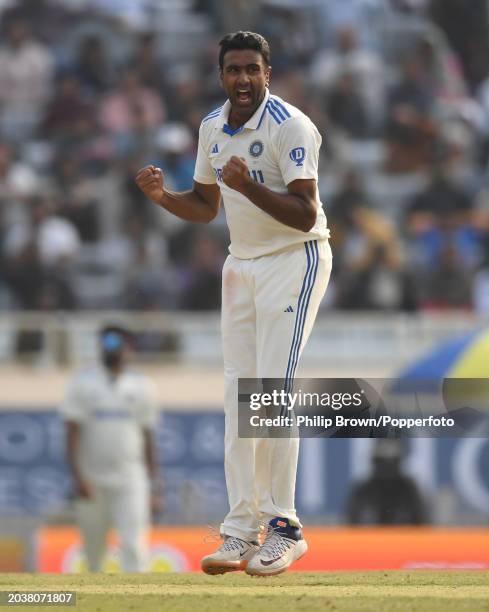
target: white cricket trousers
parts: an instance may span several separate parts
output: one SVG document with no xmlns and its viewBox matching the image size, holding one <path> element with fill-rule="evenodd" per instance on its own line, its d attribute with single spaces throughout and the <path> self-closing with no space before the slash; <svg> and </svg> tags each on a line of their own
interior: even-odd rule
<svg viewBox="0 0 489 612">
<path fill-rule="evenodd" d="M 94 499 L 78 499 L 75 508 L 77 521 L 83 538 L 88 567 L 90 571 L 101 571 L 106 549 L 106 543 L 108 531 L 112 526 L 116 529 L 118 536 L 122 570 L 129 572 L 139 572 L 144 570 L 147 562 L 147 538 L 150 522 L 149 484 L 146 478 L 134 480 L 129 480 L 118 486 L 100 486 L 92 485 L 94 490 Z"/>
<path fill-rule="evenodd" d="M 267 522 L 276 516 L 288 518 L 292 525 L 301 526 L 295 510 L 295 486 L 299 447 L 299 438 L 238 438 L 238 378 L 268 378 L 293 379 L 301 353 L 308 339 L 322 298 L 328 285 L 332 264 L 331 249 L 327 240 L 303 243 L 281 252 L 254 259 L 238 259 L 229 254 L 223 268 L 222 332 L 225 384 L 225 472 L 230 510 L 221 525 L 221 534 L 252 541 L 257 539 L 261 522 Z"/>
</svg>

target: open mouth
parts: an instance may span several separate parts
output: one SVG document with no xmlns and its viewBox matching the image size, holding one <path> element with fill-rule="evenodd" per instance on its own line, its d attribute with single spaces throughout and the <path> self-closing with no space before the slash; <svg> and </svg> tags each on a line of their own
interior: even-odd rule
<svg viewBox="0 0 489 612">
<path fill-rule="evenodd" d="M 238 89 L 237 92 L 237 98 L 239 102 L 246 103 L 251 101 L 251 91 L 247 89 Z"/>
</svg>

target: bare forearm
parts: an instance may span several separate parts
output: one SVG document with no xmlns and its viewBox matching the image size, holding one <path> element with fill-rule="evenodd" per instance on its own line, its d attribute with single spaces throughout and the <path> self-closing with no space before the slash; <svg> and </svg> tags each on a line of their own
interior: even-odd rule
<svg viewBox="0 0 489 612">
<path fill-rule="evenodd" d="M 310 230 L 315 224 L 317 207 L 315 203 L 307 201 L 299 196 L 291 194 L 281 194 L 273 191 L 258 183 L 250 181 L 246 186 L 243 193 L 252 203 L 278 221 L 290 227 L 306 232 Z"/>
<path fill-rule="evenodd" d="M 150 165 L 138 171 L 135 180 L 137 185 L 150 200 L 183 220 L 194 222 L 207 223 L 213 219 L 218 214 L 220 203 L 220 188 L 215 184 L 204 184 L 194 181 L 192 189 L 184 192 L 173 192 L 165 189 L 162 169 Z"/>
<path fill-rule="evenodd" d="M 171 213 L 184 220 L 199 223 L 209 223 L 215 216 L 215 209 L 204 200 L 197 192 L 190 190 L 183 192 L 174 192 L 165 190 L 160 200 L 155 203 Z"/>
</svg>

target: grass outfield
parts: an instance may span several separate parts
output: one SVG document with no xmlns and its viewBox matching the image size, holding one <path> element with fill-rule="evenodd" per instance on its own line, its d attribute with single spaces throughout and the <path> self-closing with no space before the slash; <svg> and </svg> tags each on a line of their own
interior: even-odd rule
<svg viewBox="0 0 489 612">
<path fill-rule="evenodd" d="M 489 571 L 425 571 L 412 571 L 321 573 L 291 573 L 269 578 L 252 578 L 242 574 L 230 574 L 212 577 L 191 573 L 65 575 L 0 574 L 0 591 L 15 590 L 75 590 L 78 598 L 77 607 L 15 607 L 15 609 L 80 610 L 95 612 L 145 611 L 214 612 L 225 610 L 230 612 L 313 611 L 407 611 L 418 612 L 457 611 L 489 611 Z"/>
</svg>

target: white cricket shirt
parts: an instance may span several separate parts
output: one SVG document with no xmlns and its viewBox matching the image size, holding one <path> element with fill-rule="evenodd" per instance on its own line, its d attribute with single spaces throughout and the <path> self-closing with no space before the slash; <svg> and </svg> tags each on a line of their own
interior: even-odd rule
<svg viewBox="0 0 489 612">
<path fill-rule="evenodd" d="M 143 428 L 150 428 L 155 426 L 157 415 L 152 384 L 147 378 L 140 374 L 127 370 L 114 379 L 104 367 L 95 367 L 78 373 L 72 380 L 69 386 L 67 396 L 61 409 L 65 420 L 80 423 L 80 435 L 79 458 L 82 474 L 90 481 L 99 485 L 109 486 L 122 484 L 132 478 L 140 478 L 145 476 L 144 444 Z"/>
<path fill-rule="evenodd" d="M 297 179 L 318 179 L 318 162 L 321 137 L 317 129 L 310 119 L 298 109 L 270 93 L 267 88 L 264 100 L 249 121 L 236 130 L 232 130 L 227 123 L 231 105 L 228 99 L 222 107 L 213 111 L 203 119 L 199 132 L 199 142 L 194 177 L 195 182 L 206 184 L 217 183 L 221 191 L 231 238 L 230 253 L 239 259 L 249 259 L 273 253 L 293 245 L 316 239 L 324 239 L 330 237 L 325 215 L 322 206 L 318 211 L 316 225 L 308 232 L 303 232 L 279 222 L 260 209 L 242 194 L 228 187 L 222 180 L 222 167 L 234 155 L 245 159 L 252 178 L 275 192 L 287 194 L 287 185 Z"/>
</svg>

